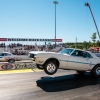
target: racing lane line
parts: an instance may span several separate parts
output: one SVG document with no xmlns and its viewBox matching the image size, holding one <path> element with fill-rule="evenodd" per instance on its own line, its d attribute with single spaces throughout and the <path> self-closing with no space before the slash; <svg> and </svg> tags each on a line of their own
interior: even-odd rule
<svg viewBox="0 0 100 100">
<path fill-rule="evenodd" d="M 22 73 L 35 72 L 39 72 L 43 70 L 35 69 L 21 69 L 19 70 L 10 70 L 0 71 L 0 74 L 11 74 L 18 73 Z"/>
<path fill-rule="evenodd" d="M 33 70 L 35 72 L 44 71 L 42 70 L 41 70 L 37 68 L 35 69 L 30 69 Z"/>
</svg>

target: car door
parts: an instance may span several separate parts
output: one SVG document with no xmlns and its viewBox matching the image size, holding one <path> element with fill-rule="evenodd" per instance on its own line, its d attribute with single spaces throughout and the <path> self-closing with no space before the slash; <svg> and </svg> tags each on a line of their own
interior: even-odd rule
<svg viewBox="0 0 100 100">
<path fill-rule="evenodd" d="M 70 49 L 64 49 L 59 52 L 59 57 L 56 58 L 59 58 L 60 64 L 60 68 L 67 69 L 68 63 L 68 59 L 70 55 L 70 53 L 74 50 L 72 49 L 68 48 Z"/>
<path fill-rule="evenodd" d="M 88 70 L 90 68 L 92 57 L 91 55 L 87 54 L 87 52 L 78 50 L 75 50 L 71 55 L 69 58 L 68 65 L 69 70 L 70 69 L 81 70 Z"/>
</svg>

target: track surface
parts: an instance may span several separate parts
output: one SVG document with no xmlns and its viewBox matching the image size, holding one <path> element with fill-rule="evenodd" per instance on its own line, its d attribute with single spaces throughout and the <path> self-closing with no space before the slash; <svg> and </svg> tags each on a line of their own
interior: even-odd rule
<svg viewBox="0 0 100 100">
<path fill-rule="evenodd" d="M 100 100 L 100 95 L 99 82 L 99 78 L 92 78 L 90 74 L 86 73 L 85 75 L 81 76 L 75 73 L 77 72 L 73 71 L 69 71 L 59 70 L 55 75 L 49 76 L 42 71 L 38 71 L 28 72 L 28 70 L 25 71 L 27 72 L 21 73 L 22 72 L 16 73 L 12 73 L 12 72 L 4 74 L 0 74 L 0 100 Z"/>
</svg>

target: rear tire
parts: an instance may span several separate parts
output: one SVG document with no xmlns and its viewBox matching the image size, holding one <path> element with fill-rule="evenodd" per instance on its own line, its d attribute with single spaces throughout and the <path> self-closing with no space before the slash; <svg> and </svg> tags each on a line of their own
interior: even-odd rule
<svg viewBox="0 0 100 100">
<path fill-rule="evenodd" d="M 86 72 L 84 71 L 78 71 L 77 69 L 77 73 L 82 75 Z"/>
<path fill-rule="evenodd" d="M 100 75 L 100 65 L 96 65 L 92 70 L 91 72 L 92 76 L 97 77 L 99 77 Z"/>
<path fill-rule="evenodd" d="M 43 66 L 37 64 L 37 68 L 42 70 L 43 68 Z"/>
<path fill-rule="evenodd" d="M 52 61 L 48 62 L 44 65 L 44 70 L 46 74 L 51 75 L 55 74 L 57 71 L 58 67 L 56 63 L 54 62 L 50 62 Z"/>
</svg>

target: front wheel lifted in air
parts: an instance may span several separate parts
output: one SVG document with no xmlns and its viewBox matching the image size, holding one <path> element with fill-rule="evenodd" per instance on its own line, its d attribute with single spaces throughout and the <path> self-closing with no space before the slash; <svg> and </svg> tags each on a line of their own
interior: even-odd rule
<svg viewBox="0 0 100 100">
<path fill-rule="evenodd" d="M 47 75 L 52 75 L 56 73 L 58 68 L 56 63 L 54 62 L 50 62 L 52 61 L 48 62 L 50 61 L 46 62 L 45 66 L 44 64 L 44 69 L 45 73 L 49 74 Z"/>
</svg>

